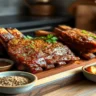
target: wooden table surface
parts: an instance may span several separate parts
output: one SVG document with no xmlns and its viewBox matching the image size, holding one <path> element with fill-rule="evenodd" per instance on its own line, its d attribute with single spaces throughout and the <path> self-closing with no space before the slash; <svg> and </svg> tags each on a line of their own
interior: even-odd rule
<svg viewBox="0 0 96 96">
<path fill-rule="evenodd" d="M 92 81 L 82 80 L 84 81 L 77 82 L 74 84 L 68 85 L 59 89 L 56 90 L 52 92 L 48 93 L 42 96 L 96 96 L 96 83 L 90 82 Z"/>
<path fill-rule="evenodd" d="M 96 83 L 90 81 L 84 80 L 79 81 L 81 82 L 77 82 L 73 84 L 68 84 L 70 85 L 65 86 L 53 91 L 46 94 L 41 95 L 44 96 L 96 96 Z M 42 96 L 38 94 L 39 95 L 33 95 L 30 93 L 25 93 L 27 94 L 13 95 L 8 95 L 0 94 L 0 96 Z"/>
<path fill-rule="evenodd" d="M 0 96 L 60 96 L 58 95 L 63 96 L 96 96 L 96 83 L 91 82 L 86 80 L 85 81 L 82 73 L 81 75 L 82 66 L 85 65 L 92 64 L 96 63 L 96 58 L 89 61 L 86 61 L 76 65 L 77 64 L 69 64 L 67 67 L 67 65 L 56 70 L 54 69 L 47 71 L 42 74 L 44 74 L 43 77 L 40 75 L 42 75 L 41 73 L 43 72 L 39 73 L 38 73 L 37 77 L 39 77 L 39 79 L 36 83 L 36 85 L 37 86 L 34 86 L 38 88 L 31 91 L 33 92 L 23 94 L 15 95 L 1 94 L 0 92 Z M 72 82 L 77 80 L 79 79 L 82 81 L 76 82 L 76 84 L 72 84 Z M 48 75 L 48 77 L 43 78 L 46 75 Z M 62 86 L 65 85 L 66 85 L 67 84 L 67 86 Z M 69 83 L 71 84 L 68 85 L 68 83 Z M 75 68 L 72 67 L 76 66 L 75 67 Z M 58 74 L 55 73 L 58 72 Z M 52 90 L 55 89 L 55 91 Z M 49 75 L 51 74 L 52 76 Z M 82 78 L 83 80 L 80 79 Z M 71 70 L 68 70 L 69 69 Z M 49 93 L 46 93 L 47 92 Z"/>
</svg>

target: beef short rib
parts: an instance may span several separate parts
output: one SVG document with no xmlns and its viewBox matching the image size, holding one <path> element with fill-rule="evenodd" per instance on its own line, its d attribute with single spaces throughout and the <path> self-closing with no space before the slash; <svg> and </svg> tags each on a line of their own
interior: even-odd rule
<svg viewBox="0 0 96 96">
<path fill-rule="evenodd" d="M 70 48 L 74 50 L 78 53 L 82 55 L 83 57 L 88 58 L 94 58 L 95 57 L 94 53 L 96 53 L 96 34 L 92 33 L 93 32 L 88 32 L 88 31 L 75 28 L 70 28 L 72 27 L 61 25 L 63 26 L 57 26 L 59 27 L 55 28 L 54 32 L 56 36 L 57 35 L 58 36 L 60 40 Z"/>
<path fill-rule="evenodd" d="M 24 38 L 24 36 L 21 32 L 16 29 L 10 29 L 10 28 L 5 30 L 3 27 L 3 31 L 1 27 L 0 34 L 0 40 L 3 42 L 1 42 L 4 46 L 5 48 L 6 46 L 6 49 L 9 55 L 17 64 L 18 65 L 16 65 L 19 70 L 24 70 L 29 71 L 33 73 L 36 73 L 41 71 L 50 69 L 56 67 L 64 65 L 74 61 L 79 60 L 79 58 L 75 56 L 67 46 L 62 44 L 62 43 L 59 42 L 51 43 L 46 42 L 44 39 L 40 38 L 34 38 L 28 39 Z"/>
<path fill-rule="evenodd" d="M 18 69 L 22 70 L 26 70 L 29 71 L 30 69 L 30 72 L 34 73 L 48 69 L 54 68 L 55 67 L 64 65 L 72 61 L 78 60 L 80 58 L 75 57 L 75 56 L 68 47 L 58 42 L 54 43 L 48 43 L 41 39 L 35 39 L 31 40 L 23 39 L 13 39 L 9 41 L 8 46 L 8 52 L 11 57 L 16 61 L 18 65 Z"/>
</svg>

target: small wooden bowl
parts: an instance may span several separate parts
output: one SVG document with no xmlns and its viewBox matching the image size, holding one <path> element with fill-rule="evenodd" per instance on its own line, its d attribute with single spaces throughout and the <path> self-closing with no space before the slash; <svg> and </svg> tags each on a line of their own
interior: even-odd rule
<svg viewBox="0 0 96 96">
<path fill-rule="evenodd" d="M 90 64 L 82 67 L 82 71 L 84 75 L 87 79 L 92 81 L 95 82 L 96 82 L 96 74 L 93 74 L 85 70 L 86 68 L 92 66 L 96 65 L 96 63 L 92 64 Z"/>
<path fill-rule="evenodd" d="M 0 66 L 0 72 L 5 71 L 6 71 L 10 70 L 14 63 L 12 60 L 2 58 L 1 57 L 0 62 L 2 62 L 2 66 Z M 4 66 L 3 64 L 4 61 Z M 6 62 L 6 66 L 5 64 Z"/>
</svg>

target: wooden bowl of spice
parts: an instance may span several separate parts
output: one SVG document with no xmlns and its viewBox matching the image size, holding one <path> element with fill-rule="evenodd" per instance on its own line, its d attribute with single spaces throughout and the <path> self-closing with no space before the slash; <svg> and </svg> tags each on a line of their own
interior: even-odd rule
<svg viewBox="0 0 96 96">
<path fill-rule="evenodd" d="M 10 70 L 14 63 L 13 61 L 9 59 L 1 58 L 0 61 L 0 72 Z"/>
<path fill-rule="evenodd" d="M 33 74 L 27 72 L 19 71 L 7 71 L 5 72 L 1 72 L 0 75 L 0 93 L 9 94 L 19 94 L 27 92 L 32 90 L 33 86 L 34 86 L 37 79 L 37 77 Z"/>
</svg>

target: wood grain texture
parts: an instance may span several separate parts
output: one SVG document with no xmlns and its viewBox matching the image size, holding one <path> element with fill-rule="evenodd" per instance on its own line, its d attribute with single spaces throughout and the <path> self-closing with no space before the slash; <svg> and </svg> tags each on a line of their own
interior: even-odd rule
<svg viewBox="0 0 96 96">
<path fill-rule="evenodd" d="M 60 88 L 59 89 L 44 95 L 41 96 L 96 96 L 96 84 L 95 84 L 92 82 L 86 80 L 84 81 L 78 82 L 74 84 L 73 84 Z"/>
<path fill-rule="evenodd" d="M 95 63 L 96 61 L 96 57 L 95 59 L 87 60 L 86 61 L 82 60 L 78 63 L 78 62 L 73 63 L 64 65 L 64 66 L 52 69 L 45 71 L 35 74 L 38 78 L 39 79 L 45 78 L 46 77 L 51 76 L 55 74 L 59 74 L 58 73 L 67 71 L 72 69 L 76 70 L 74 69 L 85 65 L 87 65 L 93 63 Z"/>
<path fill-rule="evenodd" d="M 31 91 L 31 92 L 23 94 L 15 95 L 14 95 L 0 94 L 0 96 L 43 96 L 45 94 L 53 91 L 61 88 L 70 84 L 75 83 L 73 82 L 78 82 L 82 80 L 84 80 L 84 78 L 82 74 L 80 73 L 81 74 L 76 74 L 73 76 L 74 75 L 61 79 L 62 80 L 57 80 L 48 84 L 47 82 L 45 85 L 41 84 L 43 85 L 39 87 L 39 86 Z"/>
<path fill-rule="evenodd" d="M 4 95 L 0 94 L 0 96 L 96 96 L 96 84 L 93 82 L 89 81 L 85 79 L 86 80 L 83 80 L 69 84 L 66 86 L 62 86 L 58 84 L 56 85 L 52 85 L 51 87 L 49 86 L 46 87 L 42 89 L 42 88 L 39 90 L 34 90 L 38 92 L 36 94 L 32 94 L 35 92 L 28 93 L 26 94 L 12 95 L 6 95 L 2 94 Z M 49 93 L 48 90 L 46 95 L 46 90 L 47 90 L 50 89 Z M 55 90 L 52 89 L 55 88 Z"/>
<path fill-rule="evenodd" d="M 90 64 L 96 63 L 96 58 L 88 61 L 80 61 L 78 64 L 78 62 L 70 64 L 68 64 L 64 66 L 50 70 L 49 70 L 36 74 L 39 79 L 39 80 L 36 82 L 35 87 L 32 91 L 33 92 L 23 94 L 15 95 L 10 95 L 0 94 L 0 96 L 44 96 L 42 95 L 46 93 L 46 92 L 50 93 L 48 92 L 55 90 L 53 89 L 57 90 L 55 89 L 60 89 L 60 88 L 69 84 L 72 84 L 72 82 L 80 80 L 81 78 L 83 79 L 85 78 L 81 76 L 84 76 L 81 74 L 81 70 L 82 66 Z M 70 93 L 68 96 L 71 96 Z M 87 84 L 85 83 L 84 83 L 85 85 Z M 54 96 L 52 95 L 51 95 L 49 96 Z M 62 94 L 61 96 L 63 96 Z M 68 95 L 64 95 L 66 96 Z"/>
</svg>

